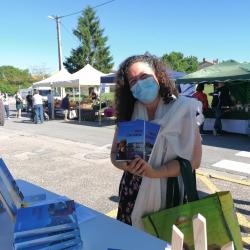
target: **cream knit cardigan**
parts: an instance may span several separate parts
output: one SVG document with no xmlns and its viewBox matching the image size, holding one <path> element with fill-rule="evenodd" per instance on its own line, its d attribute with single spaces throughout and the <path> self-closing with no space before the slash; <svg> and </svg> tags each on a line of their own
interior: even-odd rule
<svg viewBox="0 0 250 250">
<path fill-rule="evenodd" d="M 196 118 L 196 113 L 198 104 L 196 99 L 180 96 L 168 104 L 164 104 L 162 98 L 160 101 L 156 111 L 155 118 L 152 122 L 162 125 L 161 127 L 149 160 L 149 164 L 154 168 L 158 168 L 167 162 L 173 160 L 178 156 L 191 161 L 194 145 L 197 125 Z M 132 221 L 132 225 L 138 228 L 143 229 L 142 217 L 149 213 L 157 211 L 166 207 L 166 194 L 167 178 L 152 179 L 152 178 L 143 177 L 131 217 Z M 148 120 L 147 110 L 140 102 L 136 102 L 132 118 L 132 120 L 139 119 Z M 180 202 L 183 200 L 183 192 L 184 194 L 182 178 L 178 177 L 179 184 L 181 193 Z"/>
</svg>

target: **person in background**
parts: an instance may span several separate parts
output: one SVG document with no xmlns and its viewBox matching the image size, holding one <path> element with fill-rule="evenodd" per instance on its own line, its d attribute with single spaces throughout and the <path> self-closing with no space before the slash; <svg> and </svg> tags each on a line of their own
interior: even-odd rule
<svg viewBox="0 0 250 250">
<path fill-rule="evenodd" d="M 221 135 L 223 130 L 222 129 L 222 124 L 221 119 L 224 112 L 230 108 L 231 104 L 231 100 L 229 88 L 222 82 L 218 82 L 218 85 L 214 85 L 215 89 L 215 91 L 214 92 L 209 94 L 209 95 L 213 96 L 211 106 L 215 114 L 215 120 L 213 132 L 214 135 Z"/>
<path fill-rule="evenodd" d="M 61 107 L 64 111 L 64 120 L 67 121 L 68 121 L 68 117 L 70 105 L 69 98 L 69 94 L 65 94 L 67 95 L 62 99 L 61 106 Z"/>
<path fill-rule="evenodd" d="M 43 101 L 42 96 L 40 95 L 38 90 L 34 90 L 34 94 L 32 98 L 32 101 L 35 114 L 34 121 L 35 124 L 42 123 L 44 122 L 44 118 Z"/>
<path fill-rule="evenodd" d="M 195 98 L 202 103 L 202 113 L 208 109 L 208 101 L 207 96 L 204 92 L 203 94 L 204 88 L 204 84 L 201 84 L 201 83 L 197 85 L 196 90 L 196 92 L 191 96 Z M 203 127 L 204 123 L 204 121 L 200 126 L 200 133 L 204 133 Z"/>
<path fill-rule="evenodd" d="M 4 107 L 2 99 L 3 98 L 0 90 L 0 126 L 4 126 L 5 121 L 4 116 Z"/>
<path fill-rule="evenodd" d="M 96 104 L 97 100 L 97 95 L 94 90 L 92 90 L 91 95 L 91 97 L 93 104 Z"/>
<path fill-rule="evenodd" d="M 197 100 L 193 98 L 188 98 L 184 96 L 178 96 L 174 86 L 166 72 L 166 67 L 161 59 L 149 54 L 130 56 L 120 66 L 117 72 L 116 81 L 115 103 L 117 115 L 117 121 L 119 127 L 119 122 L 141 119 L 149 121 L 161 125 L 160 134 L 156 140 L 153 151 L 148 162 L 138 156 L 131 161 L 117 161 L 116 156 L 118 151 L 117 144 L 117 127 L 115 131 L 110 155 L 112 164 L 116 167 L 124 172 L 120 183 L 119 194 L 119 201 L 117 219 L 125 223 L 139 228 L 143 228 L 141 219 L 145 214 L 165 208 L 173 206 L 169 199 L 174 199 L 178 201 L 184 200 L 182 194 L 175 194 L 168 192 L 167 181 L 169 177 L 175 177 L 175 180 L 181 181 L 181 161 L 185 159 L 188 163 L 188 171 L 192 171 L 200 166 L 201 158 L 201 139 L 196 119 Z M 179 183 L 179 189 L 183 190 L 183 184 Z"/>
<path fill-rule="evenodd" d="M 52 119 L 52 111 L 53 97 L 50 89 L 48 92 L 47 98 L 48 104 L 48 106 L 49 118 Z"/>
<path fill-rule="evenodd" d="M 26 95 L 27 109 L 27 113 L 31 113 L 32 111 L 32 105 L 33 107 L 32 102 L 32 96 L 31 91 L 29 91 L 27 97 Z"/>
<path fill-rule="evenodd" d="M 9 112 L 9 101 L 8 94 L 6 93 L 4 93 L 2 98 L 4 107 L 5 109 L 7 119 L 10 119 Z"/>
<path fill-rule="evenodd" d="M 15 96 L 16 104 L 16 109 L 17 111 L 16 118 L 21 118 L 21 113 L 23 106 L 23 100 L 19 92 L 16 92 Z"/>
</svg>

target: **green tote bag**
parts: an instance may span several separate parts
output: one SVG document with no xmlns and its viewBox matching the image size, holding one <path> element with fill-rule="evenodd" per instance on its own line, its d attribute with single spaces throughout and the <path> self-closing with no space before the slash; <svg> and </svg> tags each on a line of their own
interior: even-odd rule
<svg viewBox="0 0 250 250">
<path fill-rule="evenodd" d="M 192 201 L 185 204 L 162 210 L 148 215 L 143 218 L 144 227 L 145 231 L 155 236 L 168 242 L 171 242 L 172 230 L 172 225 L 174 224 L 181 230 L 184 235 L 184 241 L 189 249 L 194 249 L 193 231 L 192 224 L 192 218 L 199 213 L 206 218 L 207 231 L 208 249 L 219 249 L 230 241 L 234 241 L 234 246 L 236 250 L 243 250 L 240 229 L 235 212 L 232 197 L 229 191 L 224 192 L 217 192 L 199 200 Z M 181 166 L 181 171 L 187 198 L 190 201 L 189 197 L 194 194 L 194 189 L 196 189 L 195 180 L 195 176 L 191 174 L 193 169 L 183 166 L 183 162 L 179 161 Z M 183 167 L 185 168 L 183 172 Z"/>
</svg>

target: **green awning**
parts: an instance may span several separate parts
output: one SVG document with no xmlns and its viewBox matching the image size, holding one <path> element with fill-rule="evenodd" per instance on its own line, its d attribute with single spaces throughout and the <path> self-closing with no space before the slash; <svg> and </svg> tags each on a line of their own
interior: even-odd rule
<svg viewBox="0 0 250 250">
<path fill-rule="evenodd" d="M 177 84 L 186 83 L 197 82 L 201 82 L 228 81 L 226 82 L 237 81 L 241 82 L 244 81 L 250 81 L 250 63 L 240 63 L 233 61 L 229 61 L 210 66 L 197 71 L 180 78 L 176 80 Z"/>
</svg>

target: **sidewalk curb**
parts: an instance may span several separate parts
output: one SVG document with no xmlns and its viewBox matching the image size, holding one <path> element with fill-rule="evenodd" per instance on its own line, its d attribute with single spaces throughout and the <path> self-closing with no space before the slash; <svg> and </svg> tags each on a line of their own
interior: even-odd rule
<svg viewBox="0 0 250 250">
<path fill-rule="evenodd" d="M 241 185 L 250 186 L 250 181 L 245 180 L 241 180 L 235 179 L 228 177 L 226 177 L 214 174 L 207 174 L 200 171 L 197 171 L 196 174 L 200 176 L 204 176 L 208 178 L 212 178 L 226 181 L 234 183 Z"/>
</svg>

